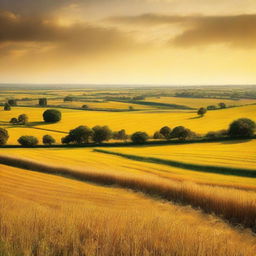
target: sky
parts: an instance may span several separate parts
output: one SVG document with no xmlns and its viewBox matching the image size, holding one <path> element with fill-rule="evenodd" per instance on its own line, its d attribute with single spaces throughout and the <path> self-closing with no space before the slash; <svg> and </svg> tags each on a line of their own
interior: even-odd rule
<svg viewBox="0 0 256 256">
<path fill-rule="evenodd" d="M 256 0 L 251 0 L 0 0 L 0 83 L 102 84 L 171 85 L 209 85 L 242 84 L 256 84 Z"/>
</svg>

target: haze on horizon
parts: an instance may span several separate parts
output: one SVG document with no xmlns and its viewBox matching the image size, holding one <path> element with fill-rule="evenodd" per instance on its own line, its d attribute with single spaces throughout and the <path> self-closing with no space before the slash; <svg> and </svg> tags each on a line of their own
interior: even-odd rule
<svg viewBox="0 0 256 256">
<path fill-rule="evenodd" d="M 0 83 L 28 83 L 112 84 L 189 85 L 248 84 L 256 84 L 256 1 L 252 0 L 109 0 L 0 0 Z"/>
</svg>

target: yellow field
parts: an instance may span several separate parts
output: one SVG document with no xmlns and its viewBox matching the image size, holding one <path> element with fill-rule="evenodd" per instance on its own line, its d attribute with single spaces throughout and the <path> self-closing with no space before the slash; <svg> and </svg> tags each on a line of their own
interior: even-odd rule
<svg viewBox="0 0 256 256">
<path fill-rule="evenodd" d="M 256 103 L 256 100 L 252 99 L 228 100 L 230 99 L 220 99 L 200 98 L 189 98 L 171 97 L 162 97 L 158 98 L 148 98 L 145 100 L 149 101 L 163 103 L 172 104 L 183 105 L 195 108 L 206 107 L 212 105 L 214 105 L 218 107 L 219 102 L 223 102 L 228 106 L 237 106 Z"/>
<path fill-rule="evenodd" d="M 96 125 L 108 125 L 113 130 L 126 129 L 127 133 L 130 134 L 139 130 L 148 132 L 151 135 L 163 126 L 167 125 L 173 128 L 178 125 L 182 125 L 198 133 L 204 134 L 212 130 L 226 129 L 233 120 L 244 117 L 255 119 L 256 105 L 213 111 L 209 111 L 203 118 L 198 118 L 196 112 L 172 111 L 151 111 L 127 112 L 109 112 L 73 110 L 65 109 L 60 109 L 63 116 L 61 122 L 54 124 L 43 124 L 42 115 L 45 109 L 41 108 L 23 108 L 19 107 L 15 108 L 11 111 L 0 111 L 0 126 L 5 127 L 9 130 L 10 136 L 9 144 L 14 144 L 19 136 L 24 135 L 24 128 L 18 128 L 15 126 L 20 132 L 16 131 L 12 131 L 12 127 L 8 123 L 10 119 L 24 113 L 28 115 L 30 121 L 34 127 L 44 129 L 49 129 L 57 131 L 67 132 L 72 129 L 80 125 L 86 125 L 92 127 Z M 38 130 L 30 129 L 30 134 L 35 136 L 38 134 Z M 55 134 L 54 135 L 59 143 L 63 134 Z M 46 134 L 51 133 L 46 131 Z"/>
<path fill-rule="evenodd" d="M 4 256 L 6 252 L 11 255 L 23 254 L 52 256 L 57 254 L 61 251 L 64 255 L 142 255 L 158 255 L 162 256 L 169 255 L 198 256 L 236 256 L 240 255 L 251 256 L 256 252 L 256 240 L 250 233 L 238 231 L 221 222 L 219 219 L 205 215 L 190 208 L 164 203 L 160 201 L 148 199 L 141 195 L 115 188 L 102 187 L 47 174 L 38 173 L 0 165 L 0 235 L 1 244 L 0 251 Z"/>
</svg>

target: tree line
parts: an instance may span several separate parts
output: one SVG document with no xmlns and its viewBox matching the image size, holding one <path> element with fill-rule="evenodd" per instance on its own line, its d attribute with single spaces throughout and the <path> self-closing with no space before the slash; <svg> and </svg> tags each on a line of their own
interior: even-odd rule
<svg viewBox="0 0 256 256">
<path fill-rule="evenodd" d="M 98 144 L 111 140 L 127 141 L 129 140 L 136 144 L 145 144 L 149 139 L 160 140 L 179 140 L 184 141 L 195 138 L 200 138 L 200 135 L 183 126 L 174 127 L 173 129 L 168 126 L 163 127 L 154 133 L 153 137 L 150 137 L 145 131 L 138 131 L 129 136 L 124 128 L 118 131 L 113 131 L 107 126 L 102 126 L 98 125 L 91 128 L 87 126 L 81 125 L 74 129 L 70 130 L 68 134 L 61 139 L 62 144 L 87 144 L 91 143 Z M 247 118 L 242 118 L 232 122 L 227 130 L 213 131 L 207 133 L 204 137 L 212 139 L 227 137 L 236 138 L 249 138 L 253 137 L 256 129 L 256 125 L 255 122 Z M 60 111 L 55 109 L 49 109 L 43 112 L 43 117 L 45 123 L 55 123 L 61 121 L 62 116 Z M 22 136 L 18 139 L 18 143 L 23 146 L 34 146 L 40 143 L 37 137 L 31 136 Z M 13 117 L 10 121 L 11 124 L 16 125 L 27 125 L 29 120 L 28 115 L 22 114 L 17 117 Z M 0 128 L 0 145 L 5 145 L 9 139 L 9 135 L 7 130 L 3 128 Z M 51 135 L 45 134 L 42 139 L 44 145 L 51 145 L 57 142 Z"/>
</svg>

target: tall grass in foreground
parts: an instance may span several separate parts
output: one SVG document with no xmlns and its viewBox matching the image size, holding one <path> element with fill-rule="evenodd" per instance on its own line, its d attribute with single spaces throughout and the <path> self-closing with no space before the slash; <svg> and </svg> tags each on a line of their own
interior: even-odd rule
<svg viewBox="0 0 256 256">
<path fill-rule="evenodd" d="M 207 213 L 213 213 L 238 226 L 238 224 L 256 231 L 256 193 L 248 191 L 202 185 L 186 182 L 172 182 L 159 178 L 139 177 L 110 174 L 91 172 L 85 172 L 73 169 L 61 167 L 51 166 L 27 160 L 0 156 L 0 163 L 26 169 L 59 175 L 63 175 L 80 180 L 93 182 L 105 185 L 113 185 L 138 191 L 152 196 L 156 196 L 166 200 L 177 202 L 183 204 L 188 204 L 201 209 Z"/>
<path fill-rule="evenodd" d="M 159 211 L 153 212 L 148 211 L 138 212 L 134 211 L 126 212 L 115 211 L 110 209 L 106 211 L 101 208 L 89 209 L 79 206 L 62 206 L 54 208 L 50 208 L 31 203 L 21 202 L 9 198 L 0 200 L 0 255 L 21 256 L 88 256 L 191 256 L 251 256 L 256 254 L 256 239 L 248 233 L 240 233 L 224 224 L 216 222 L 214 218 L 205 220 L 200 216 L 194 216 L 180 212 L 162 211 L 159 217 Z"/>
</svg>

